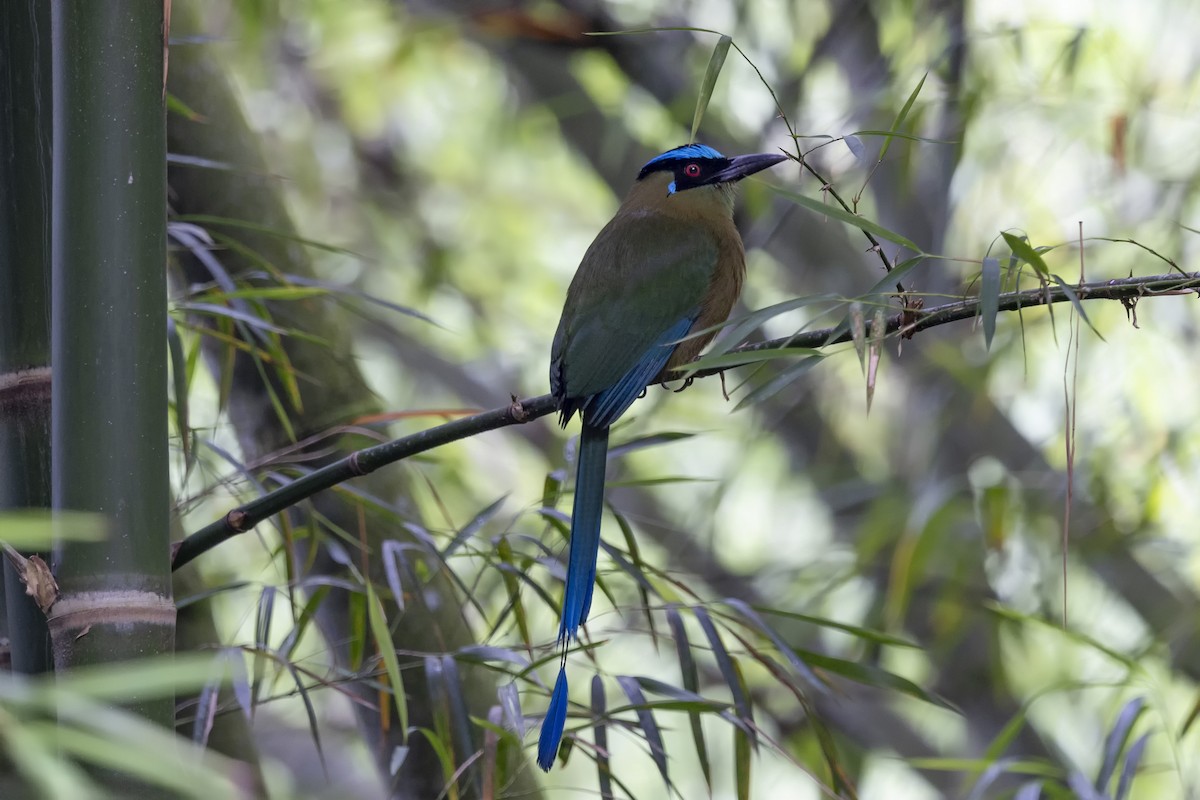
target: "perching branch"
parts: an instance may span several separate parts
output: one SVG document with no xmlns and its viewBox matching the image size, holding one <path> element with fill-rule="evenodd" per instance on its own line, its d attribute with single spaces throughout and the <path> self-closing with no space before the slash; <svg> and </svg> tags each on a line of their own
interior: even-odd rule
<svg viewBox="0 0 1200 800">
<path fill-rule="evenodd" d="M 532 398 L 515 399 L 510 405 L 466 417 L 356 452 L 228 512 L 222 518 L 180 541 L 173 556 L 173 569 L 180 568 L 208 550 L 321 491 L 409 457 L 484 432 L 537 419 L 557 410 L 557 403 L 550 394 Z M 1135 302 L 1144 297 L 1200 293 L 1200 272 L 1119 279 L 1081 284 L 1069 288 L 1078 301 L 1104 299 Z M 977 316 L 981 303 L 976 296 L 922 310 L 910 309 L 887 318 L 886 331 L 908 337 L 922 330 Z M 736 348 L 730 352 L 757 352 L 781 348 L 815 348 L 851 340 L 851 332 L 825 328 Z M 999 311 L 1009 311 L 1041 305 L 1073 301 L 1066 288 L 1056 285 L 999 295 Z M 702 377 L 729 370 L 734 365 L 695 372 L 691 377 Z"/>
</svg>

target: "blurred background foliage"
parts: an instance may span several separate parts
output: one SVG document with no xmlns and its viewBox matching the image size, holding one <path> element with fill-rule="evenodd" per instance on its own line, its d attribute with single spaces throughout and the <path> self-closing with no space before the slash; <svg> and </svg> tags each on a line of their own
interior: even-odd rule
<svg viewBox="0 0 1200 800">
<path fill-rule="evenodd" d="M 219 265 L 206 281 L 183 269 L 174 301 L 187 388 L 176 392 L 176 480 L 184 528 L 196 529 L 297 467 L 282 450 L 339 422 L 358 442 L 413 433 L 454 415 L 545 392 L 549 343 L 574 266 L 646 158 L 685 141 L 716 35 L 687 29 L 602 37 L 585 34 L 678 25 L 728 33 L 748 59 L 729 53 L 698 135 L 724 152 L 799 151 L 863 214 L 935 255 L 904 279 L 927 306 L 978 291 L 981 258 L 1009 258 L 1000 230 L 1023 231 L 1067 282 L 1194 269 L 1199 222 L 1198 8 L 1189 2 L 781 1 L 732 2 L 213 0 L 175 3 L 171 126 L 231 127 L 205 104 L 195 69 L 231 85 L 263 162 L 216 158 L 172 134 L 173 242 L 182 259 L 207 251 Z M 665 775 L 680 797 L 900 797 L 1121 796 L 1117 778 L 1128 764 L 1133 798 L 1200 795 L 1198 540 L 1200 450 L 1195 297 L 1185 296 L 1086 305 L 1090 326 L 1076 327 L 1070 305 L 1001 315 L 989 350 L 979 327 L 964 321 L 886 343 L 869 414 L 862 370 L 848 345 L 764 400 L 732 414 L 735 402 L 789 363 L 730 373 L 731 404 L 711 377 L 676 395 L 653 388 L 614 432 L 614 444 L 639 443 L 611 459 L 609 501 L 637 545 L 607 516 L 604 536 L 625 562 L 603 555 L 587 653 L 572 653 L 575 673 L 601 675 L 609 710 L 607 751 L 592 748 L 592 695 L 577 677 L 568 729 L 581 740 L 541 784 L 548 795 L 603 792 L 606 763 L 621 794 L 659 793 Z M 507 711 L 516 689 L 531 741 L 545 700 L 565 544 L 560 511 L 574 435 L 545 419 L 458 442 L 388 469 L 371 490 L 344 490 L 363 518 L 444 554 L 444 562 L 406 572 L 402 549 L 359 548 L 354 524 L 324 538 L 343 582 L 360 588 L 367 573 L 385 598 L 441 573 L 457 584 L 437 602 L 458 605 L 476 654 L 492 665 L 482 694 Z M 220 646 L 249 653 L 254 735 L 271 787 L 303 797 L 378 797 L 373 760 L 389 775 L 410 753 L 362 736 L 340 686 L 373 674 L 357 722 L 394 729 L 359 594 L 348 605 L 358 618 L 333 642 L 307 625 L 325 596 L 296 549 L 310 525 L 300 520 L 243 537 L 202 558 L 193 596 L 212 601 Z M 739 219 L 750 254 L 741 314 L 800 296 L 832 298 L 766 319 L 752 337 L 769 338 L 836 323 L 883 275 L 860 232 L 773 195 L 768 183 L 824 200 L 822 183 L 790 162 L 743 186 Z M 264 334 L 259 372 L 281 387 L 262 414 L 282 430 L 248 447 L 233 372 L 195 368 L 202 339 L 247 337 L 241 313 L 270 317 L 291 335 Z M 448 693 L 447 712 L 430 722 L 449 797 L 464 759 L 454 669 L 472 644 L 430 650 L 396 635 L 409 695 Z M 214 212 L 187 182 L 196 173 L 236 174 L 282 202 L 287 217 L 260 218 L 233 193 Z M 655 710 L 669 770 L 657 765 L 623 676 L 646 676 L 677 688 L 674 706 Z M 331 420 L 295 422 L 320 384 L 344 384 L 362 406 Z M 366 380 L 357 386 L 285 353 L 300 332 Z M 517 747 L 520 725 L 507 713 L 480 727 L 487 701 L 465 735 Z M 240 256 L 285 289 L 268 297 L 254 275 L 218 278 Z M 719 657 L 692 604 L 716 618 L 731 662 Z M 723 597 L 755 606 L 778 637 L 739 616 Z M 886 132 L 923 78 L 921 89 L 878 166 Z M 248 238 L 264 226 L 285 255 L 264 255 Z M 820 675 L 821 690 L 790 663 L 783 642 Z M 1063 532 L 1070 442 L 1074 449 L 1070 531 Z M 753 707 L 754 728 L 728 721 Z M 884 243 L 893 263 L 912 254 Z"/>
</svg>

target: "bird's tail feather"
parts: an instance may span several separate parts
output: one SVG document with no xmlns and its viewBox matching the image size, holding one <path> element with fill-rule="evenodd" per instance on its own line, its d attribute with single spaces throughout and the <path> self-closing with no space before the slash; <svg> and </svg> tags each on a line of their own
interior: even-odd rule
<svg viewBox="0 0 1200 800">
<path fill-rule="evenodd" d="M 595 580 L 600 534 L 608 444 L 608 427 L 588 427 L 585 423 L 580 438 L 565 591 L 559 635 L 560 642 L 578 638 L 578 628 L 586 621 L 590 607 Z"/>
<path fill-rule="evenodd" d="M 545 771 L 549 771 L 557 754 L 564 730 L 566 717 L 568 689 L 564 662 L 560 667 L 560 671 L 553 690 L 550 703 L 541 730 L 538 747 L 537 764 Z"/>
</svg>

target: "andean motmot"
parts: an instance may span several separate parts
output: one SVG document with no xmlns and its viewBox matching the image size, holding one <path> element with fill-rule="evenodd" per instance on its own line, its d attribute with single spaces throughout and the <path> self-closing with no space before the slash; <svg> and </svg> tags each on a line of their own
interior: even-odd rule
<svg viewBox="0 0 1200 800">
<path fill-rule="evenodd" d="M 558 639 L 565 653 L 539 741 L 538 765 L 550 769 L 564 730 L 567 700 L 565 647 L 588 617 L 595 582 L 610 427 L 650 384 L 666 380 L 674 369 L 695 359 L 716 331 L 688 335 L 724 323 L 739 295 L 745 272 L 744 246 L 733 220 L 733 191 L 736 181 L 785 160 L 780 154 L 752 154 L 728 158 L 705 144 L 685 144 L 647 161 L 612 220 L 603 228 L 587 250 L 570 285 L 551 351 L 550 386 L 559 406 L 563 427 L 577 411 L 583 423 L 579 442 L 565 591 Z"/>
</svg>

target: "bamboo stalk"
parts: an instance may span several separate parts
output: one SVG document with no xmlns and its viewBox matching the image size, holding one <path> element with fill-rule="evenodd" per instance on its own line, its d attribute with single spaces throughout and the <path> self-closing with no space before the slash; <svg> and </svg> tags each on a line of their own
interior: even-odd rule
<svg viewBox="0 0 1200 800">
<path fill-rule="evenodd" d="M 9 0 L 0 11 L 0 99 L 0 510 L 50 507 L 50 403 L 49 258 L 51 109 L 49 6 L 40 0 Z M 50 639 L 44 614 L 28 594 L 15 567 L 4 559 L 4 605 L 14 671 L 30 674 L 51 670 Z"/>
<path fill-rule="evenodd" d="M 52 358 L 54 401 L 52 412 L 52 487 L 54 508 L 95 512 L 107 519 L 109 536 L 101 543 L 65 542 L 54 567 L 62 594 L 49 613 L 56 669 L 129 659 L 172 650 L 175 618 L 167 556 L 169 496 L 168 492 L 165 251 L 166 165 L 163 77 L 163 5 L 142 0 L 106 0 L 100 3 L 59 1 L 51 6 L 51 36 L 53 45 Z M 133 701 L 132 708 L 165 726 L 173 725 L 173 699 Z"/>
</svg>

